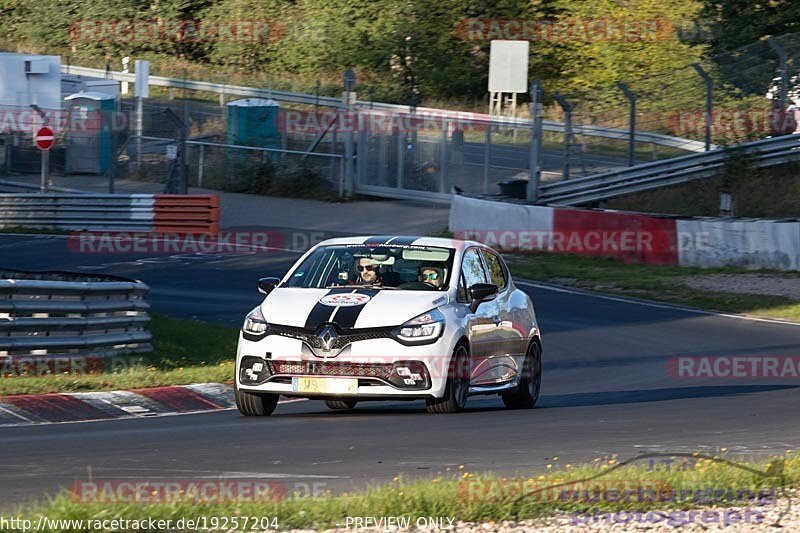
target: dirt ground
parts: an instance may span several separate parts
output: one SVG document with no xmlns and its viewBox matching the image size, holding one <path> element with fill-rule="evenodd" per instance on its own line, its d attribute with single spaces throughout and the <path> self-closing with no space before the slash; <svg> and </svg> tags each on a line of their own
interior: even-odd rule
<svg viewBox="0 0 800 533">
<path fill-rule="evenodd" d="M 682 280 L 683 284 L 695 289 L 738 293 L 782 296 L 794 299 L 800 300 L 800 276 L 787 276 L 767 274 L 713 274 L 688 277 Z"/>
</svg>

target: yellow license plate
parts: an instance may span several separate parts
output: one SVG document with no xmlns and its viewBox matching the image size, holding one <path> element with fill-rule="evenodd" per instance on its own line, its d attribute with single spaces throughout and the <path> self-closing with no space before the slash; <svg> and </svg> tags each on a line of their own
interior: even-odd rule
<svg viewBox="0 0 800 533">
<path fill-rule="evenodd" d="M 300 392 L 326 394 L 354 394 L 357 392 L 358 382 L 358 378 L 309 377 L 292 377 L 292 392 Z"/>
</svg>

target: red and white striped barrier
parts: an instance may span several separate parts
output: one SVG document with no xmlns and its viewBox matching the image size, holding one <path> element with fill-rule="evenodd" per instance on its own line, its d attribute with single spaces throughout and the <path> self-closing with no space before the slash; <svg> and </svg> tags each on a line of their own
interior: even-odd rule
<svg viewBox="0 0 800 533">
<path fill-rule="evenodd" d="M 122 195 L 110 194 L 4 194 L 0 195 L 0 228 L 28 227 L 49 229 L 153 232 L 162 233 L 192 233 L 217 234 L 219 230 L 219 203 L 217 195 L 187 195 L 141 194 Z"/>
<path fill-rule="evenodd" d="M 614 258 L 628 263 L 704 267 L 736 266 L 757 269 L 800 270 L 800 222 L 790 221 L 689 218 L 647 215 L 629 212 L 548 207 L 486 200 L 455 195 L 451 204 L 449 228 L 455 237 L 477 240 L 504 251 L 527 252 L 539 251 Z"/>
</svg>

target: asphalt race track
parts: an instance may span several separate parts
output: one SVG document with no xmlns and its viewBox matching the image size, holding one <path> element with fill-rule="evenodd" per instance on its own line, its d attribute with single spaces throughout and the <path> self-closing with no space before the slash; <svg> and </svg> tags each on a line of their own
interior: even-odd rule
<svg viewBox="0 0 800 533">
<path fill-rule="evenodd" d="M 298 401 L 280 405 L 272 418 L 243 418 L 234 411 L 83 423 L 0 428 L 0 499 L 5 505 L 25 501 L 85 479 L 133 479 L 264 478 L 341 490 L 401 475 L 409 477 L 448 474 L 462 465 L 470 472 L 491 471 L 503 474 L 542 472 L 558 456 L 558 464 L 581 462 L 616 453 L 623 459 L 645 452 L 717 451 L 722 446 L 739 457 L 754 458 L 795 448 L 800 439 L 800 395 L 796 379 L 757 383 L 733 379 L 696 381 L 672 376 L 666 369 L 671 357 L 693 355 L 800 355 L 800 326 L 742 319 L 529 285 L 524 286 L 534 300 L 544 336 L 544 379 L 539 408 L 527 411 L 506 411 L 497 397 L 472 397 L 464 414 L 426 415 L 423 402 L 375 402 L 362 404 L 352 413 L 330 413 L 321 401 Z M 0 266 L 13 268 L 98 271 L 140 278 L 153 288 L 148 299 L 156 312 L 235 325 L 260 300 L 255 283 L 258 276 L 282 274 L 298 254 L 282 251 L 247 255 L 202 256 L 79 254 L 68 251 L 63 237 L 0 236 Z"/>
</svg>

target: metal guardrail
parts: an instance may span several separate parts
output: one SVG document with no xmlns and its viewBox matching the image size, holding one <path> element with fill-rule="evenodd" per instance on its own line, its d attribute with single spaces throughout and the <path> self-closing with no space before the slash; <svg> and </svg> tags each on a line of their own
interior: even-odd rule
<svg viewBox="0 0 800 533">
<path fill-rule="evenodd" d="M 155 86 L 215 93 L 218 94 L 267 99 L 309 105 L 320 105 L 337 108 L 342 107 L 344 102 L 339 98 L 252 87 L 222 84 L 184 79 L 150 76 L 149 83 Z M 469 120 L 476 123 L 485 123 L 495 126 L 531 127 L 530 119 L 514 118 L 499 118 L 488 115 L 422 107 L 416 107 L 416 114 L 430 114 L 443 117 L 452 116 L 454 120 Z M 705 150 L 704 142 L 652 132 L 638 132 L 634 133 L 636 142 L 646 143 L 696 152 L 701 152 Z M 135 83 L 135 74 L 71 65 L 61 65 L 61 73 L 89 77 L 110 79 Z M 575 134 L 627 141 L 629 137 L 629 130 L 591 125 L 573 125 L 572 130 Z M 359 108 L 407 113 L 410 106 L 358 100 L 355 105 Z M 565 123 L 555 121 L 545 120 L 542 127 L 544 131 L 564 133 Z"/>
<path fill-rule="evenodd" d="M 65 194 L 0 194 L 0 228 L 26 227 L 69 230 L 90 230 L 144 232 L 173 232 L 214 233 L 218 231 L 219 212 L 217 197 L 211 195 L 96 194 Z"/>
<path fill-rule="evenodd" d="M 0 270 L 0 357 L 80 355 L 109 356 L 130 352 L 152 351 L 152 334 L 145 328 L 150 321 L 149 306 L 143 298 L 150 288 L 140 281 L 108 276 L 89 275 L 61 272 L 25 272 Z"/>
<path fill-rule="evenodd" d="M 5 228 L 22 227 L 53 228 L 69 230 L 90 229 L 113 229 L 135 231 L 153 231 L 153 195 L 40 194 L 0 194 L 0 227 Z"/>
<path fill-rule="evenodd" d="M 725 165 L 730 153 L 730 149 L 717 149 L 705 153 L 688 155 L 639 165 L 583 178 L 540 184 L 539 203 L 561 205 L 579 205 L 629 194 L 678 184 L 715 175 Z M 800 159 L 800 135 L 787 135 L 738 145 L 735 147 L 756 166 L 763 167 L 794 161 Z"/>
</svg>

